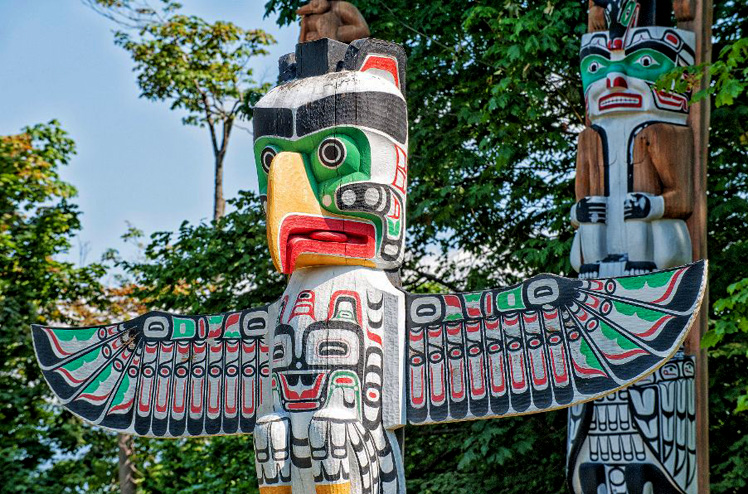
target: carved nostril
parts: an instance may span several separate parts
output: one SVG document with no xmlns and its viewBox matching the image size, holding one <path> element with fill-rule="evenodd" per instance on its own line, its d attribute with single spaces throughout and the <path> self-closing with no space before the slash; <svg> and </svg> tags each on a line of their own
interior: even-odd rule
<svg viewBox="0 0 748 494">
<path fill-rule="evenodd" d="M 628 88 L 626 81 L 623 77 L 616 77 L 614 81 L 614 87 L 618 87 L 626 89 Z"/>
<path fill-rule="evenodd" d="M 628 85 L 624 77 L 617 76 L 612 79 L 610 78 L 607 79 L 607 89 L 615 88 L 624 89 L 628 89 Z"/>
</svg>

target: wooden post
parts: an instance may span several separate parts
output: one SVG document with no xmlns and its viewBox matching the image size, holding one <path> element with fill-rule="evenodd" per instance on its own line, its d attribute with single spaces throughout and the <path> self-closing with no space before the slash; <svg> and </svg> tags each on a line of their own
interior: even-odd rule
<svg viewBox="0 0 748 494">
<path fill-rule="evenodd" d="M 690 106 L 689 124 L 693 130 L 694 144 L 694 201 L 693 212 L 687 223 L 691 234 L 694 259 L 707 258 L 707 202 L 706 198 L 707 178 L 708 143 L 710 115 L 710 99 L 706 98 Z M 696 395 L 697 456 L 698 472 L 698 493 L 709 494 L 709 466 L 708 371 L 707 352 L 700 347 L 701 338 L 706 331 L 709 311 L 709 300 L 707 288 L 698 324 L 691 332 L 685 344 L 686 353 L 697 356 L 695 381 Z M 711 45 L 713 15 L 712 0 L 694 0 L 693 20 L 679 23 L 680 28 L 694 32 L 696 36 L 695 51 L 695 64 L 711 62 Z M 705 73 L 698 90 L 709 85 L 708 73 Z"/>
</svg>

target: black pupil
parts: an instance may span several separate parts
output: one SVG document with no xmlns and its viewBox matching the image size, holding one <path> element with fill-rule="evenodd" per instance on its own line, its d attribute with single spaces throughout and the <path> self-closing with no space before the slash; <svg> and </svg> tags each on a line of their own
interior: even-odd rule
<svg viewBox="0 0 748 494">
<path fill-rule="evenodd" d="M 324 152 L 325 158 L 330 162 L 334 162 L 339 154 L 338 150 L 334 144 L 330 144 L 332 145 L 327 145 Z"/>
</svg>

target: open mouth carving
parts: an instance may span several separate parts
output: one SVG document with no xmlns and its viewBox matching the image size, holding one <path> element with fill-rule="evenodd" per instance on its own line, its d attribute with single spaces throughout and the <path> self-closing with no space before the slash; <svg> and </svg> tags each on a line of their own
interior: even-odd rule
<svg viewBox="0 0 748 494">
<path fill-rule="evenodd" d="M 301 254 L 313 254 L 346 258 L 369 259 L 373 258 L 375 254 L 375 230 L 373 225 L 367 222 L 344 219 L 293 214 L 284 218 L 280 229 L 279 240 L 279 250 L 283 273 L 288 274 L 294 271 L 297 259 Z"/>
<path fill-rule="evenodd" d="M 635 93 L 617 92 L 601 97 L 598 102 L 598 107 L 600 111 L 604 111 L 619 108 L 642 108 L 642 96 Z"/>
<path fill-rule="evenodd" d="M 316 410 L 322 405 L 321 398 L 326 373 L 312 373 L 306 372 L 302 373 L 282 372 L 277 375 L 279 376 L 281 392 L 284 398 L 286 409 L 290 411 L 299 411 Z"/>
</svg>

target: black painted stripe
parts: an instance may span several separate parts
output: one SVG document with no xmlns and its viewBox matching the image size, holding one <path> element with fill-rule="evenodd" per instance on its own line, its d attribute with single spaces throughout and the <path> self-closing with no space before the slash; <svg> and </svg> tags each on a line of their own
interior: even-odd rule
<svg viewBox="0 0 748 494">
<path fill-rule="evenodd" d="M 403 99 L 393 94 L 380 92 L 349 92 L 332 95 L 306 104 L 296 110 L 296 130 L 299 137 L 327 128 L 343 125 L 350 125 L 366 127 L 381 131 L 390 136 L 400 143 L 405 143 L 407 136 L 407 108 Z"/>
<path fill-rule="evenodd" d="M 253 120 L 254 140 L 267 135 L 288 138 L 293 137 L 293 118 L 292 111 L 287 108 L 255 108 L 253 116 Z"/>
</svg>

